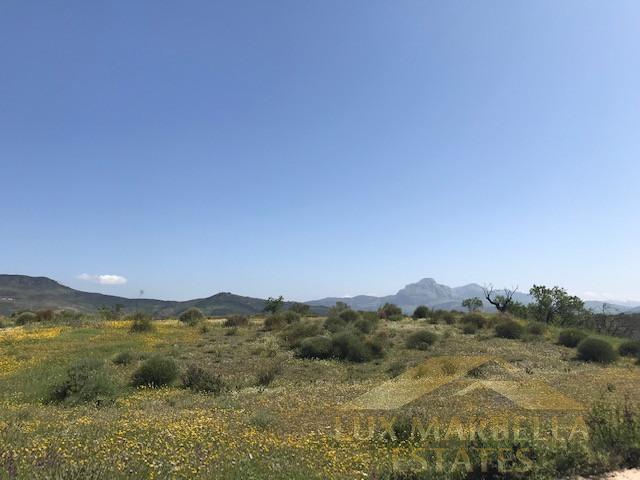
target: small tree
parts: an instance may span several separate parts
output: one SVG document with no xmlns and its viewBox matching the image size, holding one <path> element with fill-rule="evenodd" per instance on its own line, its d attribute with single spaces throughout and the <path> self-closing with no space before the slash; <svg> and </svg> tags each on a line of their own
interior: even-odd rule
<svg viewBox="0 0 640 480">
<path fill-rule="evenodd" d="M 388 319 L 392 317 L 402 315 L 402 310 L 397 305 L 390 303 L 386 303 L 378 309 L 378 314 L 379 318 Z"/>
<path fill-rule="evenodd" d="M 483 287 L 485 299 L 492 305 L 501 313 L 506 313 L 510 305 L 513 301 L 513 296 L 517 290 L 517 287 L 512 289 L 504 288 L 503 290 L 504 294 L 497 294 L 494 290 L 493 284 Z"/>
<path fill-rule="evenodd" d="M 309 314 L 310 310 L 310 306 L 306 304 L 298 302 L 294 302 L 289 309 L 294 312 L 300 315 L 301 316 L 306 316 Z"/>
<path fill-rule="evenodd" d="M 412 317 L 415 319 L 427 318 L 430 314 L 430 310 L 427 306 L 423 305 L 419 305 L 414 311 Z"/>
<path fill-rule="evenodd" d="M 276 298 L 270 297 L 268 298 L 264 307 L 264 311 L 273 314 L 277 313 L 278 311 L 282 309 L 284 302 L 283 296 L 280 296 Z"/>
<path fill-rule="evenodd" d="M 471 297 L 473 298 L 468 298 L 463 300 L 462 302 L 462 306 L 468 309 L 469 312 L 475 312 L 483 308 L 483 304 L 482 300 L 478 297 Z"/>
<path fill-rule="evenodd" d="M 565 290 L 555 285 L 552 289 L 542 285 L 535 285 L 530 289 L 530 293 L 537 301 L 529 306 L 535 318 L 548 324 L 560 319 L 563 324 L 570 323 L 576 317 L 579 312 L 583 310 L 584 304 L 582 300 L 576 296 L 569 296 Z"/>
<path fill-rule="evenodd" d="M 184 323 L 191 326 L 195 326 L 204 319 L 204 315 L 202 311 L 195 307 L 191 307 L 185 311 L 179 316 L 179 320 Z"/>
</svg>

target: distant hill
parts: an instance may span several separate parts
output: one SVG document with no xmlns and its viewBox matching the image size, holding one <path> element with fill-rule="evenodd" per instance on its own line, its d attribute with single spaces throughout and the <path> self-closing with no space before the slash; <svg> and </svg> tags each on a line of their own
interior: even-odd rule
<svg viewBox="0 0 640 480">
<path fill-rule="evenodd" d="M 110 308 L 118 304 L 122 305 L 125 311 L 143 310 L 160 317 L 172 317 L 191 307 L 197 307 L 208 315 L 251 314 L 262 312 L 266 301 L 263 299 L 241 296 L 225 292 L 216 294 L 206 298 L 183 301 L 173 301 L 150 299 L 136 299 L 79 291 L 63 285 L 47 277 L 36 277 L 0 274 L 0 314 L 6 315 L 18 310 L 59 309 L 67 309 L 90 313 L 102 307 Z M 322 314 L 327 309 L 320 307 L 312 309 Z"/>
<path fill-rule="evenodd" d="M 461 303 L 465 298 L 478 297 L 483 300 L 485 311 L 495 311 L 494 307 L 489 304 L 484 298 L 482 285 L 472 283 L 458 287 L 451 287 L 438 283 L 432 278 L 425 278 L 415 283 L 408 284 L 394 295 L 382 296 L 381 297 L 361 295 L 353 297 L 330 297 L 306 302 L 310 305 L 330 307 L 339 301 L 345 303 L 358 310 L 375 310 L 386 302 L 393 303 L 399 306 L 406 313 L 411 313 L 418 305 L 425 305 L 437 309 L 454 310 L 452 309 L 463 310 Z M 522 292 L 516 292 L 513 298 L 524 304 L 532 303 L 532 296 Z M 627 311 L 631 308 L 625 306 L 607 303 L 610 313 L 622 313 Z M 585 306 L 594 311 L 601 311 L 603 302 L 595 301 L 585 302 Z M 503 293 L 497 290 L 497 294 Z"/>
</svg>

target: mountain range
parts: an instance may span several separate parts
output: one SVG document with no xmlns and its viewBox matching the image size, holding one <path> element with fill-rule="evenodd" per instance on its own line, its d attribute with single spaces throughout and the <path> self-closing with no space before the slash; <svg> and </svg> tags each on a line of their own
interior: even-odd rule
<svg viewBox="0 0 640 480">
<path fill-rule="evenodd" d="M 221 292 L 206 298 L 183 301 L 174 301 L 151 299 L 136 299 L 79 291 L 63 285 L 47 277 L 36 277 L 0 274 L 0 314 L 6 315 L 18 310 L 59 309 L 68 309 L 83 312 L 94 312 L 101 308 L 111 308 L 120 304 L 125 312 L 140 310 L 152 313 L 158 317 L 174 317 L 190 307 L 197 307 L 208 315 L 251 314 L 262 312 L 266 303 L 264 299 L 241 296 L 226 292 Z M 326 308 L 318 307 L 314 309 L 317 313 L 326 313 Z"/>
<path fill-rule="evenodd" d="M 69 309 L 84 312 L 94 312 L 100 308 L 111 308 L 121 304 L 124 311 L 145 310 L 159 317 L 172 317 L 191 307 L 197 307 L 208 315 L 251 314 L 262 312 L 266 303 L 264 299 L 242 296 L 226 292 L 220 292 L 209 297 L 184 301 L 178 301 L 151 299 L 135 299 L 76 290 L 45 277 L 0 274 L 0 314 L 6 315 L 18 310 L 59 309 Z M 484 300 L 483 287 L 474 282 L 457 288 L 437 283 L 433 278 L 425 278 L 415 283 L 408 284 L 393 295 L 381 296 L 360 295 L 352 297 L 329 297 L 306 302 L 315 313 L 323 314 L 338 302 L 343 302 L 358 310 L 375 310 L 387 302 L 397 304 L 405 313 L 410 313 L 419 305 L 426 305 L 432 308 L 451 310 L 462 309 L 461 303 L 465 298 L 476 297 L 483 299 L 485 311 L 494 311 L 493 307 Z M 619 305 L 607 302 L 609 313 L 640 313 L 640 306 Z M 520 292 L 515 292 L 514 299 L 525 304 L 529 303 L 533 300 L 530 295 Z M 584 304 L 593 311 L 602 311 L 603 302 L 588 301 Z"/>
<path fill-rule="evenodd" d="M 388 302 L 398 305 L 406 313 L 411 313 L 418 305 L 425 305 L 431 308 L 448 310 L 463 309 L 461 302 L 467 298 L 478 297 L 482 299 L 485 311 L 496 311 L 484 298 L 484 291 L 481 285 L 473 283 L 457 287 L 451 287 L 438 283 L 432 278 L 425 278 L 417 282 L 407 285 L 395 294 L 381 297 L 365 295 L 360 295 L 352 297 L 331 297 L 305 302 L 313 306 L 322 306 L 329 307 L 339 301 L 348 304 L 351 308 L 359 310 L 374 310 Z M 606 302 L 608 313 L 640 313 L 640 307 L 627 306 Z M 516 291 L 513 297 L 516 301 L 526 304 L 530 303 L 534 300 L 529 294 Z M 594 311 L 601 311 L 605 302 L 599 301 L 585 301 L 585 307 Z M 502 294 L 505 290 L 496 290 L 496 294 Z"/>
</svg>

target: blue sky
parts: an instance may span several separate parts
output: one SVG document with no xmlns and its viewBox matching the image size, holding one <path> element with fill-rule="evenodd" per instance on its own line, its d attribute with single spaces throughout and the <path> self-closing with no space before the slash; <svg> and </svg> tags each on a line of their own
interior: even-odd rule
<svg viewBox="0 0 640 480">
<path fill-rule="evenodd" d="M 0 3 L 0 146 L 1 187 L 0 272 L 50 276 L 72 287 L 121 295 L 184 299 L 225 291 L 257 296 L 280 295 L 294 299 L 361 293 L 387 294 L 427 275 L 450 285 L 491 282 L 497 285 L 557 284 L 587 298 L 640 299 L 640 160 L 640 3 L 633 1 L 337 1 L 34 2 L 7 0 Z M 124 284 L 98 275 L 118 275 L 128 279 Z"/>
</svg>

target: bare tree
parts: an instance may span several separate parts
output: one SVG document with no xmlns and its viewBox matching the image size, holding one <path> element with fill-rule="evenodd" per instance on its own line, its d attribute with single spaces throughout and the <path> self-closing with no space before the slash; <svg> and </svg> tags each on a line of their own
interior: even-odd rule
<svg viewBox="0 0 640 480">
<path fill-rule="evenodd" d="M 513 301 L 513 296 L 517 290 L 517 286 L 511 289 L 507 288 L 503 289 L 504 294 L 496 294 L 493 285 L 489 284 L 484 286 L 483 289 L 485 299 L 499 311 L 500 313 L 504 313 L 508 311 L 509 306 Z"/>
</svg>

